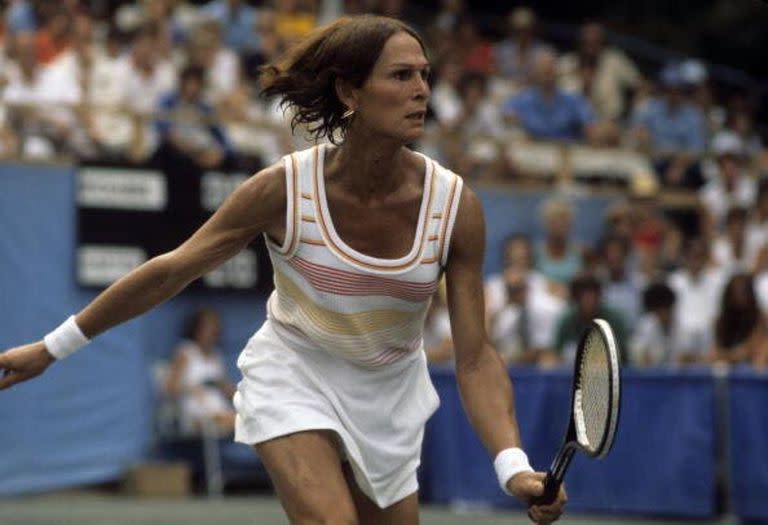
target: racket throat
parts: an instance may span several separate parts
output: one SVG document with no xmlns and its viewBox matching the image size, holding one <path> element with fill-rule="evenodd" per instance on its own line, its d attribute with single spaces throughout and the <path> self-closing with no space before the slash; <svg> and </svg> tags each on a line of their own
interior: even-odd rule
<svg viewBox="0 0 768 525">
<path fill-rule="evenodd" d="M 577 448 L 570 446 L 566 446 L 555 458 L 550 468 L 550 475 L 558 484 L 562 483 L 565 474 Z"/>
</svg>

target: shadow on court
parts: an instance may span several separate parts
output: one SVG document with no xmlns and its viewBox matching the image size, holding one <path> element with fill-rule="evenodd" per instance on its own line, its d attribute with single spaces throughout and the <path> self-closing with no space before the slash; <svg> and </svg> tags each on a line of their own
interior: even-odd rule
<svg viewBox="0 0 768 525">
<path fill-rule="evenodd" d="M 0 500 L 0 522 L 4 525 L 203 525 L 249 524 L 278 525 L 288 524 L 276 499 L 267 497 L 229 498 L 217 500 L 192 499 L 174 500 L 139 499 L 126 497 L 85 494 L 59 494 Z M 456 525 L 460 524 L 483 525 L 522 525 L 532 523 L 521 513 L 473 511 L 454 512 L 449 509 L 423 505 L 421 513 L 421 525 Z M 724 525 L 732 522 L 726 519 L 718 521 L 670 521 L 631 519 L 615 517 L 595 517 L 579 515 L 568 515 L 558 522 L 567 525 L 610 524 L 697 525 L 701 524 Z"/>
</svg>

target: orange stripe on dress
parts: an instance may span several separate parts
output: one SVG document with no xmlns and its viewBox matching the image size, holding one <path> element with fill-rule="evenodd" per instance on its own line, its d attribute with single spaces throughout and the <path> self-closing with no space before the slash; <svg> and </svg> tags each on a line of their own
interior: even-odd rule
<svg viewBox="0 0 768 525">
<path fill-rule="evenodd" d="M 417 254 L 407 262 L 394 266 L 388 266 L 369 263 L 360 260 L 345 252 L 343 248 L 337 245 L 330 234 L 326 224 L 321 204 L 317 199 L 319 199 L 319 177 L 318 173 L 319 159 L 319 146 L 315 146 L 314 186 L 315 206 L 318 211 L 319 224 L 323 236 L 327 242 L 327 246 L 338 256 L 343 259 L 352 264 L 356 264 L 365 268 L 381 271 L 390 272 L 398 271 L 407 268 L 420 259 L 425 245 L 423 241 L 424 231 L 426 224 L 418 223 L 417 228 L 421 227 L 422 237 Z M 427 210 L 431 209 L 434 195 L 435 175 L 435 169 L 434 164 L 429 161 L 431 166 L 429 185 L 429 191 L 427 205 Z"/>
<path fill-rule="evenodd" d="M 448 198 L 446 203 L 448 214 L 443 222 L 440 235 L 441 240 L 439 244 L 438 255 L 439 253 L 439 260 L 443 260 L 444 252 L 446 244 L 446 236 L 447 228 L 450 217 L 450 212 L 452 209 L 452 205 L 457 184 L 457 176 L 453 175 L 452 181 Z"/>
<path fill-rule="evenodd" d="M 312 195 L 308 193 L 302 192 L 301 195 L 302 198 L 308 200 L 312 200 Z"/>
<path fill-rule="evenodd" d="M 322 240 L 312 239 L 306 238 L 302 238 L 299 242 L 306 244 L 320 246 L 324 246 L 326 245 L 324 241 Z"/>
<path fill-rule="evenodd" d="M 304 222 L 315 223 L 316 221 L 316 219 L 314 217 L 306 215 L 302 215 L 301 220 Z"/>
</svg>

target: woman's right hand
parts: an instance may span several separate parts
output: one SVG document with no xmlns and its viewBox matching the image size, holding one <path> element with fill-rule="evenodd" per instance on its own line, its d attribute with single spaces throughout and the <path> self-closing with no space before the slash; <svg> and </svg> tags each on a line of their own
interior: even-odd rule
<svg viewBox="0 0 768 525">
<path fill-rule="evenodd" d="M 48 352 L 42 340 L 38 342 L 17 347 L 8 350 L 0 355 L 0 390 L 3 390 L 23 381 L 33 378 L 44 372 L 47 368 L 56 359 Z"/>
</svg>

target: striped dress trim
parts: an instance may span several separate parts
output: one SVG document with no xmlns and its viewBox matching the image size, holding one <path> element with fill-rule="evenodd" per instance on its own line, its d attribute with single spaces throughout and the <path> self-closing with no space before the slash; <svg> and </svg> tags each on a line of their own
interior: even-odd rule
<svg viewBox="0 0 768 525">
<path fill-rule="evenodd" d="M 357 251 L 347 245 L 340 237 L 334 228 L 327 205 L 323 176 L 324 149 L 322 145 L 315 147 L 314 156 L 313 184 L 314 190 L 317 223 L 322 235 L 331 251 L 340 258 L 352 265 L 368 270 L 374 270 L 384 272 L 402 272 L 420 263 L 424 249 L 424 240 L 428 216 L 433 204 L 436 169 L 431 160 L 425 157 L 425 175 L 424 190 L 414 243 L 409 254 L 400 259 L 384 259 L 368 256 Z"/>
</svg>

